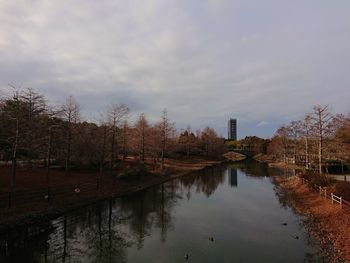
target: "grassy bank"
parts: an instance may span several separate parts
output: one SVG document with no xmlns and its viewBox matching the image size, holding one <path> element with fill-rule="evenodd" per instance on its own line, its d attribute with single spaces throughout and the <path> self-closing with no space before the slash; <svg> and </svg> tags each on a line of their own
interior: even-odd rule
<svg viewBox="0 0 350 263">
<path fill-rule="evenodd" d="M 337 205 L 332 204 L 330 201 L 323 198 L 317 193 L 310 190 L 310 189 L 306 184 L 302 184 L 300 180 L 296 177 L 286 177 L 276 176 L 274 179 L 276 183 L 288 197 L 289 200 L 292 200 L 291 204 L 296 212 L 307 217 L 309 222 L 307 228 L 319 241 L 325 254 L 335 262 L 350 262 L 350 212 L 349 208 L 345 207 L 342 209 Z"/>
</svg>

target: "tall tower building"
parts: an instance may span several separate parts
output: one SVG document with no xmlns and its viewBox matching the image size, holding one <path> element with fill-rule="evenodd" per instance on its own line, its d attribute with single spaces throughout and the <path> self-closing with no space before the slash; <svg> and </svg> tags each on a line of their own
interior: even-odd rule
<svg viewBox="0 0 350 263">
<path fill-rule="evenodd" d="M 231 140 L 237 140 L 237 119 L 230 119 L 228 122 L 228 139 Z"/>
</svg>

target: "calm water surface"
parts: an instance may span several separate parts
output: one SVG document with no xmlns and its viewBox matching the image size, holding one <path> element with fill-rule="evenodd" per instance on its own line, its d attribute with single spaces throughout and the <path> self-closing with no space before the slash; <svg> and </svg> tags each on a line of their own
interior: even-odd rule
<svg viewBox="0 0 350 263">
<path fill-rule="evenodd" d="M 208 169 L 129 196 L 104 201 L 65 215 L 44 224 L 3 234 L 0 238 L 0 262 L 202 262 L 322 262 L 326 261 L 320 256 L 318 244 L 306 234 L 301 218 L 288 207 L 288 202 L 276 188 L 266 167 L 254 163 L 222 166 Z M 188 261 L 183 257 L 189 255 Z M 286 227 L 281 223 L 287 223 Z M 214 241 L 209 240 L 212 236 Z"/>
</svg>

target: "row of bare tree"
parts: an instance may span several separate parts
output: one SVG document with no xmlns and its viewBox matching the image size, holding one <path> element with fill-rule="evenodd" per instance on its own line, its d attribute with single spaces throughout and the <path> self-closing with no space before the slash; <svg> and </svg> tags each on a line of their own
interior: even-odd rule
<svg viewBox="0 0 350 263">
<path fill-rule="evenodd" d="M 311 112 L 306 114 L 302 120 L 292 121 L 289 124 L 281 126 L 276 132 L 269 145 L 268 152 L 277 156 L 282 161 L 286 163 L 303 164 L 306 169 L 312 169 L 317 170 L 321 174 L 327 169 L 328 165 L 335 164 L 340 164 L 343 168 L 345 163 L 350 162 L 350 113 L 346 116 L 342 114 L 333 114 L 329 105 L 315 105 Z"/>
<path fill-rule="evenodd" d="M 71 96 L 61 105 L 55 107 L 49 106 L 44 96 L 32 89 L 19 90 L 14 88 L 13 96 L 4 96 L 0 101 L 0 161 L 8 161 L 12 163 L 13 171 L 13 182 L 11 186 L 15 187 L 15 180 L 17 161 L 33 166 L 37 161 L 45 164 L 49 177 L 50 166 L 54 164 L 64 167 L 68 175 L 72 166 L 80 167 L 99 168 L 101 173 L 106 169 L 113 170 L 119 162 L 130 156 L 137 157 L 142 164 L 147 158 L 151 158 L 163 169 L 165 158 L 169 156 L 182 156 L 198 155 L 213 158 L 217 158 L 224 150 L 224 140 L 218 136 L 214 130 L 208 127 L 194 133 L 188 128 L 178 133 L 175 129 L 174 123 L 169 120 L 166 109 L 162 112 L 160 120 L 154 124 L 149 123 L 144 113 L 140 114 L 135 122 L 131 123 L 128 118 L 129 108 L 123 104 L 110 104 L 98 123 L 87 122 L 82 120 L 80 112 L 80 107 L 76 100 Z"/>
</svg>

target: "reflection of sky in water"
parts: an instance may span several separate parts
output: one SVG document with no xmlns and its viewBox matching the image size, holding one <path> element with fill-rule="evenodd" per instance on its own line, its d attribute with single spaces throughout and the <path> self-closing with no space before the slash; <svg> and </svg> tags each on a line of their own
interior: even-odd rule
<svg viewBox="0 0 350 263">
<path fill-rule="evenodd" d="M 11 245 L 6 257 L 1 249 L 3 259 L 19 261 L 24 259 L 28 262 L 52 262 L 65 260 L 67 262 L 183 262 L 185 253 L 189 253 L 191 262 L 302 262 L 307 254 L 315 255 L 314 259 L 318 259 L 316 246 L 310 245 L 299 218 L 288 208 L 283 208 L 275 194 L 274 186 L 268 176 L 247 176 L 244 169 L 231 168 L 210 169 L 192 176 L 187 176 L 150 189 L 146 191 L 111 201 L 107 201 L 78 210 L 52 221 L 50 230 L 24 244 L 14 244 L 10 241 Z M 216 239 L 213 243 L 209 239 L 212 235 Z M 293 239 L 295 235 L 301 236 L 299 240 Z M 281 226 L 282 222 L 287 222 L 288 226 Z M 259 167 L 254 167 L 263 175 Z"/>
</svg>

